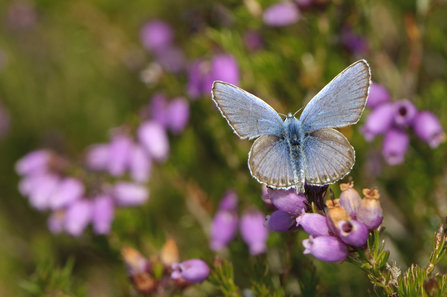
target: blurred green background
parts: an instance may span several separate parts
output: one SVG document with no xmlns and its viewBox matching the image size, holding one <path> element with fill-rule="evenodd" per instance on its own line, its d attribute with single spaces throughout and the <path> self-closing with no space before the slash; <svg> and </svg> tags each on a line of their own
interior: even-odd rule
<svg viewBox="0 0 447 297">
<path fill-rule="evenodd" d="M 149 186 L 151 193 L 149 202 L 139 207 L 117 210 L 112 233 L 107 236 L 95 236 L 88 230 L 79 238 L 51 234 L 45 225 L 48 214 L 36 211 L 17 191 L 18 177 L 14 170 L 14 163 L 29 151 L 48 147 L 78 162 L 89 144 L 107 141 L 110 128 L 138 122 L 138 113 L 155 92 L 162 92 L 171 97 L 186 96 L 187 73 L 164 73 L 156 84 L 148 86 L 141 81 L 141 73 L 155 58 L 140 45 L 139 30 L 146 21 L 157 18 L 167 22 L 174 28 L 176 45 L 183 50 L 188 61 L 200 58 L 210 59 L 219 52 L 231 53 L 239 64 L 241 87 L 257 94 L 280 112 L 296 111 L 338 73 L 357 59 L 364 58 L 370 63 L 373 81 L 388 87 L 394 100 L 407 98 L 419 108 L 432 111 L 439 117 L 443 127 L 447 127 L 447 2 L 442 0 L 356 1 L 318 1 L 318 7 L 301 12 L 301 20 L 286 27 L 269 27 L 262 22 L 262 10 L 277 2 L 268 0 L 224 1 L 141 0 L 127 1 L 80 0 L 4 1 L 0 3 L 0 102 L 10 117 L 9 131 L 0 141 L 0 296 L 29 296 L 22 286 L 36 278 L 36 271 L 48 269 L 48 274 L 54 273 L 73 258 L 75 264 L 70 278 L 72 291 L 59 296 L 76 296 L 75 290 L 84 289 L 87 296 L 134 296 L 120 254 L 124 243 L 137 248 L 146 256 L 157 253 L 169 236 L 178 243 L 182 259 L 202 258 L 211 264 L 215 254 L 208 249 L 208 225 L 224 192 L 231 187 L 237 190 L 242 210 L 254 205 L 267 214 L 271 212 L 262 203 L 260 185 L 250 176 L 246 163 L 251 141 L 240 141 L 214 107 L 209 95 L 190 102 L 191 116 L 186 130 L 179 136 L 170 136 L 171 151 L 169 159 L 165 164 L 155 166 Z M 346 131 L 356 151 L 356 163 L 351 173 L 357 190 L 378 186 L 384 211 L 385 240 L 392 257 L 404 271 L 412 262 L 425 266 L 431 247 L 431 236 L 447 215 L 446 144 L 433 149 L 413 135 L 404 165 L 388 166 L 379 157 L 374 163 L 380 170 L 371 168 L 371 158 L 380 153 L 382 136 L 367 144 L 356 125 Z M 302 253 L 301 234 L 270 234 L 267 256 L 258 256 L 257 261 L 268 260 L 272 271 L 276 274 L 291 264 L 289 295 L 296 295 L 296 282 L 307 262 L 312 261 L 317 266 L 322 296 L 366 296 L 372 285 L 354 266 L 324 263 Z M 235 266 L 237 284 L 244 288 L 250 286 L 246 277 L 248 250 L 239 237 L 222 256 L 231 260 Z M 341 41 L 342 29 L 349 25 L 354 33 L 366 39 L 368 49 L 361 54 L 347 50 Z M 258 31 L 264 43 L 262 49 L 251 51 L 244 47 L 243 36 L 249 30 Z M 188 296 L 221 295 L 206 283 L 185 291 Z M 294 244 L 290 260 L 283 258 L 287 243 Z M 447 259 L 437 267 L 441 273 L 447 273 Z M 339 194 L 338 182 L 330 187 Z"/>
</svg>

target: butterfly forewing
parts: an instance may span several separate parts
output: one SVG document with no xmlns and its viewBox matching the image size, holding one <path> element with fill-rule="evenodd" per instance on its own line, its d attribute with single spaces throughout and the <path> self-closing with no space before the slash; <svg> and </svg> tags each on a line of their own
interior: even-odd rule
<svg viewBox="0 0 447 297">
<path fill-rule="evenodd" d="M 283 127 L 283 121 L 274 109 L 262 100 L 255 96 L 233 85 L 219 81 L 214 81 L 212 89 L 213 99 L 222 114 L 239 137 L 243 139 L 247 138 L 252 139 L 262 135 L 278 135 L 282 133 Z"/>
<path fill-rule="evenodd" d="M 279 137 L 274 135 L 265 135 L 258 138 L 254 143 L 250 151 L 248 162 L 251 174 L 260 182 L 275 188 L 288 188 L 293 187 L 296 183 L 294 175 L 294 171 L 291 164 L 289 148 L 287 142 Z"/>
<path fill-rule="evenodd" d="M 303 149 L 307 166 L 305 172 L 307 184 L 320 185 L 330 184 L 340 179 L 350 172 L 355 160 L 355 155 L 354 150 L 346 138 L 339 132 L 330 128 L 325 128 L 311 132 L 305 139 Z"/>
<path fill-rule="evenodd" d="M 360 60 L 351 65 L 338 75 L 317 94 L 308 104 L 303 111 L 300 118 L 304 131 L 312 131 L 324 128 L 339 128 L 354 124 L 359 120 L 364 109 L 369 91 L 370 83 L 370 70 L 366 60 Z"/>
</svg>

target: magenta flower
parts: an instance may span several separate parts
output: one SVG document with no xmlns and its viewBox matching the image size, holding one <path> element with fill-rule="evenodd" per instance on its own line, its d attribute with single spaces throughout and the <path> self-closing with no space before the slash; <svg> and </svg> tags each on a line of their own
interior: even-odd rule
<svg viewBox="0 0 447 297">
<path fill-rule="evenodd" d="M 207 264 L 203 260 L 197 259 L 192 259 L 179 263 L 174 263 L 171 267 L 173 271 L 170 278 L 175 279 L 182 278 L 189 282 L 194 283 L 199 283 L 203 281 L 209 276 L 210 270 Z"/>
<path fill-rule="evenodd" d="M 97 144 L 90 146 L 87 150 L 85 160 L 85 161 L 88 167 L 93 170 L 107 170 L 109 166 L 109 157 L 110 145 L 108 144 Z"/>
<path fill-rule="evenodd" d="M 368 142 L 373 140 L 377 135 L 386 133 L 391 127 L 394 120 L 395 112 L 395 106 L 391 103 L 383 103 L 375 108 L 368 116 L 364 125 L 360 129 L 365 138 Z"/>
<path fill-rule="evenodd" d="M 21 184 L 29 182 L 28 190 L 23 189 L 22 188 L 23 192 L 28 192 L 30 204 L 35 208 L 42 211 L 50 208 L 52 196 L 58 187 L 60 183 L 60 179 L 57 175 L 51 174 L 43 174 L 41 175 L 36 175 L 28 177 L 22 180 Z"/>
<path fill-rule="evenodd" d="M 23 175 L 28 175 L 36 173 L 40 173 L 47 170 L 49 165 L 49 162 L 51 158 L 51 152 L 44 150 L 37 150 L 29 153 L 20 159 L 15 165 L 15 169 L 18 174 Z"/>
<path fill-rule="evenodd" d="M 147 188 L 141 185 L 136 183 L 126 182 L 117 182 L 113 189 L 112 194 L 118 206 L 133 206 L 140 205 L 144 203 L 148 200 L 149 196 L 149 192 Z"/>
<path fill-rule="evenodd" d="M 341 240 L 345 243 L 349 245 L 356 246 L 361 246 L 366 244 L 369 234 L 367 227 L 363 224 L 355 220 L 349 220 L 347 221 L 339 221 L 338 224 L 340 231 L 338 235 Z"/>
<path fill-rule="evenodd" d="M 263 14 L 263 20 L 266 25 L 273 26 L 286 26 L 294 23 L 298 21 L 301 16 L 297 6 L 293 3 L 289 2 L 282 2 L 273 5 L 266 9 Z"/>
<path fill-rule="evenodd" d="M 77 200 L 81 199 L 84 194 L 85 190 L 84 184 L 78 179 L 70 177 L 65 177 L 67 178 L 62 179 L 55 190 L 52 192 L 49 203 L 52 209 L 56 210 L 61 208 L 67 206 Z"/>
<path fill-rule="evenodd" d="M 358 208 L 361 202 L 362 201 L 360 196 L 357 191 L 353 188 L 353 182 L 349 184 L 341 184 L 340 187 L 342 189 L 342 193 L 340 195 L 339 202 L 341 207 L 343 207 L 350 216 L 351 218 L 355 219 Z"/>
<path fill-rule="evenodd" d="M 269 230 L 269 231 L 282 232 L 292 231 L 297 229 L 296 224 L 295 217 L 288 213 L 284 212 L 280 210 L 278 210 L 267 216 L 265 221 L 264 222 L 263 226 Z"/>
<path fill-rule="evenodd" d="M 213 81 L 218 80 L 226 82 L 235 85 L 239 85 L 239 70 L 237 62 L 233 56 L 229 54 L 221 54 L 214 56 L 214 57 L 211 63 L 211 69 L 210 78 L 207 84 L 205 80 L 205 87 L 208 93 L 211 91 Z"/>
<path fill-rule="evenodd" d="M 185 64 L 185 57 L 183 51 L 175 47 L 169 47 L 164 49 L 156 52 L 156 61 L 161 65 L 163 69 L 169 72 L 176 73 L 180 72 L 184 68 Z"/>
<path fill-rule="evenodd" d="M 92 211 L 92 221 L 93 229 L 96 234 L 107 234 L 110 232 L 113 219 L 114 215 L 114 205 L 113 200 L 110 196 L 106 195 L 100 195 L 93 200 Z"/>
<path fill-rule="evenodd" d="M 260 35 L 257 31 L 249 30 L 244 34 L 243 39 L 244 44 L 248 51 L 252 51 L 251 52 L 261 49 L 264 45 L 263 41 Z"/>
<path fill-rule="evenodd" d="M 219 211 L 237 211 L 238 202 L 238 198 L 236 192 L 233 190 L 228 190 L 224 195 L 224 196 L 220 202 L 219 205 Z"/>
<path fill-rule="evenodd" d="M 428 143 L 431 148 L 436 148 L 440 143 L 444 141 L 446 137 L 442 127 L 438 118 L 432 113 L 428 111 L 423 111 L 418 113 L 415 118 L 413 122 L 413 128 L 417 136 L 424 141 Z"/>
<path fill-rule="evenodd" d="M 208 63 L 200 59 L 196 59 L 198 60 L 193 61 L 191 65 L 188 68 L 188 74 L 187 93 L 191 99 L 197 99 L 204 94 L 209 94 L 206 92 L 210 92 L 210 90 L 205 90 L 204 81 L 207 74 L 206 67 Z"/>
<path fill-rule="evenodd" d="M 238 217 L 236 211 L 219 210 L 214 217 L 211 225 L 210 232 L 210 249 L 214 251 L 218 251 L 224 249 L 228 244 L 235 236 L 237 232 L 238 221 Z"/>
<path fill-rule="evenodd" d="M 352 53 L 361 56 L 366 54 L 368 50 L 368 46 L 367 39 L 361 35 L 355 34 L 350 26 L 346 26 L 343 28 L 342 35 L 342 42 L 346 49 Z"/>
<path fill-rule="evenodd" d="M 174 134 L 180 134 L 184 129 L 188 122 L 189 118 L 189 113 L 190 113 L 188 101 L 181 97 L 179 97 L 172 100 L 168 106 L 167 113 L 169 120 L 168 126 Z"/>
<path fill-rule="evenodd" d="M 268 236 L 268 230 L 264 227 L 265 215 L 259 211 L 254 210 L 246 213 L 242 216 L 240 224 L 240 230 L 242 238 L 249 247 L 249 251 L 251 255 L 257 255 L 265 252 L 267 248 L 266 243 Z"/>
<path fill-rule="evenodd" d="M 317 258 L 323 261 L 330 262 L 338 262 L 344 260 L 348 254 L 348 247 L 341 240 L 336 237 L 330 236 L 320 236 L 314 239 L 312 236 L 308 239 L 302 241 L 303 245 L 305 248 L 304 254 L 311 254 Z"/>
<path fill-rule="evenodd" d="M 173 39 L 173 33 L 171 27 L 165 22 L 161 20 L 152 20 L 154 21 L 147 22 L 142 28 L 140 32 L 140 36 L 143 46 L 147 49 L 151 51 L 159 52 L 171 46 Z"/>
<path fill-rule="evenodd" d="M 417 110 L 413 103 L 412 103 L 408 100 L 404 99 L 398 101 L 394 103 L 395 109 L 395 113 L 394 122 L 397 126 L 402 127 L 408 126 L 411 125 L 417 113 Z"/>
<path fill-rule="evenodd" d="M 47 223 L 49 229 L 53 234 L 57 234 L 63 231 L 65 226 L 66 216 L 66 211 L 64 210 L 57 210 L 59 211 L 54 211 L 49 217 Z"/>
<path fill-rule="evenodd" d="M 141 144 L 151 157 L 158 161 L 162 162 L 166 160 L 168 156 L 169 150 L 169 141 L 165 130 L 162 125 L 154 121 L 146 121 L 139 127 L 137 133 L 138 139 Z"/>
<path fill-rule="evenodd" d="M 380 226 L 383 220 L 383 211 L 381 207 L 379 199 L 368 197 L 364 197 L 360 205 L 357 214 L 357 220 L 362 223 L 370 230 L 376 229 Z"/>
<path fill-rule="evenodd" d="M 386 135 L 383 142 L 382 154 L 384 158 L 389 165 L 395 165 L 403 163 L 405 154 L 408 148 L 409 144 L 409 137 L 407 133 L 401 130 L 397 129 L 391 129 Z"/>
<path fill-rule="evenodd" d="M 296 220 L 297 226 L 301 226 L 307 234 L 313 237 L 325 236 L 329 236 L 329 230 L 327 222 L 327 218 L 322 215 L 315 213 L 307 213 L 303 212 L 301 216 L 297 217 Z"/>
<path fill-rule="evenodd" d="M 370 87 L 369 94 L 367 101 L 366 106 L 370 108 L 374 108 L 384 103 L 390 102 L 391 98 L 391 96 L 387 89 L 381 85 L 377 83 L 373 82 Z"/>
<path fill-rule="evenodd" d="M 129 168 L 130 174 L 133 180 L 137 182 L 144 183 L 148 181 L 151 173 L 152 167 L 152 161 L 147 155 L 144 150 L 141 146 L 137 144 L 133 144 L 130 151 L 129 160 Z"/>
<path fill-rule="evenodd" d="M 168 107 L 168 102 L 166 96 L 162 93 L 157 93 L 153 95 L 149 104 L 150 112 L 152 119 L 159 123 L 160 124 L 165 127 L 167 127 L 169 123 L 169 116 L 167 111 Z"/>
<path fill-rule="evenodd" d="M 80 199 L 71 204 L 68 208 L 66 212 L 65 223 L 65 229 L 67 233 L 73 236 L 78 236 L 82 234 L 84 230 L 90 222 L 92 217 L 92 204 L 90 200 Z"/>
<path fill-rule="evenodd" d="M 303 209 L 306 209 L 306 206 L 304 202 L 307 202 L 307 198 L 301 193 L 297 194 L 295 189 L 293 188 L 286 190 L 279 189 L 275 190 L 268 188 L 268 196 L 275 207 L 280 210 L 296 216 L 300 214 Z"/>
<path fill-rule="evenodd" d="M 128 136 L 124 135 L 116 135 L 112 140 L 109 146 L 109 156 L 108 170 L 111 175 L 115 177 L 119 177 L 123 175 L 128 167 L 129 161 L 130 152 L 132 147 L 132 140 Z"/>
</svg>

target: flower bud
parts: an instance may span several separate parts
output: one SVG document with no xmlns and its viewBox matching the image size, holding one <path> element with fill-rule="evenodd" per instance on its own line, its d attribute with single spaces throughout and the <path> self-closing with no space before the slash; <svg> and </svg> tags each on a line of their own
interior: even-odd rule
<svg viewBox="0 0 447 297">
<path fill-rule="evenodd" d="M 336 207 L 332 208 L 329 208 L 326 215 L 327 220 L 327 224 L 329 228 L 330 231 L 335 235 L 339 233 L 339 229 L 338 224 L 339 221 L 345 221 L 351 218 L 344 208 L 340 207 Z"/>
<path fill-rule="evenodd" d="M 169 151 L 169 140 L 165 130 L 163 126 L 157 122 L 153 121 L 146 121 L 139 127 L 137 133 L 138 139 L 143 147 L 151 157 L 161 162 L 165 161 L 168 157 Z"/>
<path fill-rule="evenodd" d="M 65 224 L 65 229 L 69 234 L 73 236 L 77 236 L 81 235 L 84 230 L 90 222 L 92 217 L 92 204 L 90 200 L 82 199 L 76 201 L 69 205 L 66 213 Z"/>
<path fill-rule="evenodd" d="M 112 193 L 117 205 L 122 206 L 133 206 L 140 205 L 144 203 L 148 200 L 149 196 L 149 190 L 145 187 L 141 185 L 136 183 L 126 182 L 117 182 L 114 187 Z"/>
<path fill-rule="evenodd" d="M 220 202 L 219 205 L 219 209 L 220 211 L 224 210 L 229 211 L 237 211 L 237 202 L 238 204 L 237 198 L 238 200 L 236 192 L 233 190 L 228 190 L 224 195 L 224 196 Z"/>
<path fill-rule="evenodd" d="M 287 213 L 280 210 L 278 210 L 267 216 L 265 221 L 263 225 L 266 228 L 270 231 L 281 232 L 285 232 L 295 230 L 297 229 L 296 224 L 295 217 Z"/>
<path fill-rule="evenodd" d="M 96 234 L 107 234 L 110 232 L 113 219 L 114 215 L 114 205 L 113 200 L 109 195 L 102 194 L 97 197 L 93 200 L 92 213 L 92 221 L 93 229 Z"/>
<path fill-rule="evenodd" d="M 360 203 L 357 213 L 357 220 L 362 223 L 370 230 L 375 229 L 381 225 L 383 218 L 383 212 L 380 204 L 378 191 L 375 189 L 370 190 L 368 189 L 364 189 L 363 193 L 367 196 L 362 199 L 361 205 Z"/>
<path fill-rule="evenodd" d="M 273 26 L 277 27 L 290 25 L 298 21 L 301 16 L 297 6 L 292 2 L 281 2 L 271 6 L 264 11 L 263 18 L 264 23 L 269 26 Z"/>
<path fill-rule="evenodd" d="M 338 235 L 341 240 L 345 243 L 349 245 L 356 246 L 360 246 L 364 245 L 367 241 L 369 233 L 367 227 L 363 224 L 355 220 L 350 220 L 346 221 L 339 221 L 338 226 L 340 231 Z"/>
<path fill-rule="evenodd" d="M 340 206 L 344 208 L 350 216 L 350 217 L 354 219 L 356 218 L 356 214 L 358 207 L 361 202 L 362 201 L 360 196 L 357 191 L 353 188 L 354 186 L 354 182 L 352 181 L 348 183 L 344 183 L 340 184 L 340 187 L 342 191 L 339 202 L 340 202 Z"/>
<path fill-rule="evenodd" d="M 383 143 L 382 154 L 386 161 L 390 165 L 396 165 L 402 163 L 404 160 L 405 154 L 408 148 L 409 144 L 409 135 L 405 132 L 399 129 L 392 129 L 386 133 Z"/>
<path fill-rule="evenodd" d="M 197 259 L 192 259 L 179 263 L 175 263 L 170 267 L 174 270 L 171 275 L 171 278 L 175 279 L 182 278 L 192 283 L 198 283 L 203 281 L 209 276 L 210 270 L 207 264 L 203 260 Z"/>
<path fill-rule="evenodd" d="M 386 133 L 390 128 L 394 119 L 395 111 L 394 105 L 391 103 L 383 103 L 375 108 L 367 117 L 364 125 L 360 128 L 362 133 L 364 137 L 368 142 L 373 140 L 376 135 Z"/>
<path fill-rule="evenodd" d="M 238 217 L 236 212 L 232 211 L 220 210 L 216 214 L 212 222 L 210 232 L 210 246 L 211 250 L 216 251 L 221 250 L 226 247 L 231 240 L 235 237 L 237 231 L 238 221 Z"/>
<path fill-rule="evenodd" d="M 268 188 L 268 196 L 273 204 L 276 208 L 282 211 L 296 216 L 300 214 L 303 209 L 306 209 L 305 201 L 308 199 L 302 193 L 298 194 L 294 188 L 287 190 L 280 190 L 282 189 L 275 190 Z"/>
<path fill-rule="evenodd" d="M 84 184 L 78 179 L 70 177 L 66 177 L 61 181 L 51 195 L 49 199 L 49 203 L 52 209 L 55 210 L 66 206 L 77 200 L 81 199 L 84 194 L 85 190 Z"/>
<path fill-rule="evenodd" d="M 377 106 L 390 101 L 391 97 L 389 93 L 386 88 L 385 88 L 381 85 L 377 83 L 373 82 L 370 87 L 368 99 L 366 105 L 366 106 L 370 108 L 374 108 Z"/>
<path fill-rule="evenodd" d="M 427 111 L 423 111 L 416 115 L 412 125 L 416 135 L 422 140 L 427 142 L 431 148 L 435 148 L 442 142 L 447 138 L 445 134 L 438 118 L 432 113 Z"/>
<path fill-rule="evenodd" d="M 310 253 L 317 258 L 323 261 L 330 262 L 338 262 L 344 260 L 348 254 L 348 247 L 341 240 L 336 237 L 330 236 L 320 236 L 316 238 L 311 237 L 302 242 L 305 249 L 304 254 L 308 254 Z"/>
<path fill-rule="evenodd" d="M 327 218 L 322 215 L 315 213 L 303 213 L 303 214 L 296 218 L 297 226 L 301 226 L 307 234 L 315 238 L 319 236 L 329 236 L 329 230 L 327 220 Z"/>
<path fill-rule="evenodd" d="M 15 165 L 15 169 L 18 174 L 23 175 L 27 175 L 32 174 L 38 172 L 46 171 L 49 165 L 51 157 L 51 152 L 44 150 L 36 150 L 29 153 L 20 159 Z"/>
<path fill-rule="evenodd" d="M 259 211 L 250 211 L 244 214 L 241 219 L 240 227 L 241 235 L 243 239 L 247 244 L 251 255 L 256 255 L 265 252 L 267 248 L 266 245 L 266 241 L 268 237 L 268 231 L 263 225 L 265 219 L 265 215 Z"/>
</svg>

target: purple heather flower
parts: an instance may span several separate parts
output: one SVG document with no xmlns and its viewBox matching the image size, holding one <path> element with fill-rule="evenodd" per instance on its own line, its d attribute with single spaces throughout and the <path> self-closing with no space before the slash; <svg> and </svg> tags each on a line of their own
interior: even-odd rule
<svg viewBox="0 0 447 297">
<path fill-rule="evenodd" d="M 181 97 L 179 97 L 172 100 L 169 105 L 167 111 L 168 116 L 169 120 L 169 127 L 174 134 L 180 134 L 184 129 L 188 122 L 190 113 L 188 101 Z"/>
<path fill-rule="evenodd" d="M 209 276 L 210 270 L 207 264 L 203 260 L 197 259 L 191 259 L 180 263 L 176 263 L 172 264 L 171 268 L 173 269 L 171 276 L 172 279 L 182 278 L 191 283 L 199 283 L 203 281 Z"/>
<path fill-rule="evenodd" d="M 418 113 L 415 118 L 413 122 L 413 128 L 417 136 L 424 141 L 428 143 L 431 148 L 436 148 L 440 143 L 444 141 L 446 137 L 442 127 L 438 118 L 432 113 L 428 111 L 423 111 Z"/>
<path fill-rule="evenodd" d="M 148 200 L 149 196 L 149 192 L 146 187 L 136 183 L 126 182 L 117 182 L 113 188 L 112 195 L 115 199 L 116 203 L 120 206 L 133 206 L 140 205 L 144 203 Z"/>
<path fill-rule="evenodd" d="M 149 104 L 150 111 L 152 119 L 154 120 L 165 127 L 167 127 L 167 126 L 169 122 L 169 116 L 167 111 L 168 107 L 168 102 L 166 96 L 162 93 L 157 93 L 153 95 Z"/>
<path fill-rule="evenodd" d="M 220 202 L 219 205 L 219 211 L 237 211 L 238 202 L 238 198 L 236 192 L 233 190 L 228 190 L 224 195 L 224 196 Z"/>
<path fill-rule="evenodd" d="M 96 144 L 91 146 L 87 149 L 87 151 L 85 161 L 88 167 L 93 170 L 107 170 L 109 166 L 109 157 L 110 145 L 108 144 Z"/>
<path fill-rule="evenodd" d="M 398 126 L 407 126 L 411 125 L 418 111 L 417 110 L 413 103 L 406 99 L 403 99 L 398 101 L 394 103 L 395 108 L 395 112 L 394 123 Z"/>
<path fill-rule="evenodd" d="M 361 246 L 366 244 L 369 234 L 367 227 L 363 224 L 355 220 L 349 220 L 347 221 L 339 221 L 338 224 L 340 231 L 338 235 L 341 240 L 345 243 L 349 245 L 356 246 Z"/>
<path fill-rule="evenodd" d="M 129 168 L 130 174 L 133 180 L 137 182 L 144 183 L 148 181 L 151 173 L 152 165 L 152 161 L 147 155 L 144 150 L 141 146 L 137 144 L 133 144 L 133 145 L 130 151 L 129 162 Z"/>
<path fill-rule="evenodd" d="M 108 170 L 111 175 L 117 177 L 122 176 L 125 172 L 128 166 L 130 153 L 132 146 L 132 140 L 128 136 L 122 135 L 116 135 L 112 140 L 109 146 L 109 159 Z"/>
<path fill-rule="evenodd" d="M 23 175 L 28 175 L 45 171 L 48 169 L 49 164 L 51 157 L 51 152 L 44 150 L 37 150 L 29 153 L 20 159 L 15 165 L 15 169 L 18 174 Z"/>
<path fill-rule="evenodd" d="M 370 87 L 368 99 L 366 105 L 366 106 L 370 108 L 374 108 L 384 103 L 386 103 L 390 101 L 391 100 L 391 96 L 387 89 L 381 85 L 377 83 L 373 82 Z"/>
<path fill-rule="evenodd" d="M 49 217 L 47 223 L 49 229 L 53 234 L 57 234 L 63 231 L 64 229 L 66 218 L 66 211 L 64 210 L 60 210 L 53 212 Z"/>
<path fill-rule="evenodd" d="M 92 221 L 93 229 L 96 234 L 107 234 L 110 232 L 113 219 L 114 215 L 114 205 L 113 200 L 110 196 L 106 195 L 100 195 L 93 200 L 92 211 Z"/>
<path fill-rule="evenodd" d="M 395 165 L 403 163 L 405 154 L 408 148 L 409 144 L 409 135 L 405 132 L 399 129 L 391 129 L 386 135 L 383 142 L 382 154 L 388 165 Z"/>
<path fill-rule="evenodd" d="M 158 161 L 164 161 L 167 159 L 169 152 L 169 140 L 167 136 L 166 132 L 162 125 L 154 121 L 146 121 L 139 127 L 137 133 L 138 139 L 142 145 L 152 158 Z"/>
<path fill-rule="evenodd" d="M 358 55 L 364 55 L 366 54 L 368 50 L 368 46 L 367 39 L 360 35 L 354 33 L 351 27 L 349 26 L 345 26 L 347 27 L 343 28 L 342 35 L 342 42 L 345 47 L 351 52 Z"/>
<path fill-rule="evenodd" d="M 395 106 L 391 103 L 383 103 L 375 108 L 368 116 L 365 123 L 361 128 L 361 131 L 365 138 L 368 142 L 373 140 L 376 135 L 386 133 L 391 127 L 394 119 L 395 111 Z"/>
<path fill-rule="evenodd" d="M 302 242 L 305 249 L 304 254 L 308 254 L 310 253 L 317 258 L 323 261 L 330 262 L 338 262 L 344 260 L 348 254 L 348 249 L 347 245 L 342 242 L 339 238 L 331 236 L 320 236 L 316 238 L 311 237 Z"/>
<path fill-rule="evenodd" d="M 90 222 L 92 217 L 92 201 L 84 199 L 80 199 L 71 204 L 68 208 L 66 212 L 65 225 L 65 229 L 67 233 L 73 236 L 78 236 L 82 234 L 84 230 Z"/>
<path fill-rule="evenodd" d="M 383 220 L 383 211 L 381 207 L 379 199 L 371 197 L 366 196 L 366 197 L 362 199 L 362 202 L 359 207 L 357 214 L 357 220 L 362 223 L 370 230 L 375 229 L 380 226 Z"/>
<path fill-rule="evenodd" d="M 297 229 L 295 218 L 295 217 L 288 213 L 284 212 L 280 210 L 278 210 L 267 216 L 265 221 L 263 225 L 266 228 L 270 231 L 281 232 L 285 232 L 295 230 Z"/>
<path fill-rule="evenodd" d="M 296 216 L 300 214 L 303 209 L 307 209 L 305 203 L 307 200 L 303 193 L 297 194 L 294 188 L 287 190 L 277 189 L 279 190 L 268 189 L 268 195 L 271 201 L 276 208 L 280 210 Z"/>
<path fill-rule="evenodd" d="M 52 192 L 49 203 L 52 209 L 56 210 L 66 206 L 72 203 L 77 200 L 81 199 L 84 194 L 85 188 L 83 183 L 78 179 L 70 177 L 65 177 L 67 178 L 62 179 L 54 191 Z"/>
<path fill-rule="evenodd" d="M 257 255 L 266 251 L 266 241 L 268 237 L 268 230 L 264 226 L 265 216 L 262 212 L 255 210 L 250 211 L 241 216 L 240 229 L 241 235 L 243 239 L 247 244 L 251 255 Z"/>
<path fill-rule="evenodd" d="M 184 67 L 185 65 L 185 59 L 183 51 L 177 48 L 173 47 L 169 47 L 157 52 L 156 56 L 156 60 L 163 68 L 165 70 L 172 73 L 177 73 L 181 71 Z"/>
<path fill-rule="evenodd" d="M 204 86 L 208 93 L 211 91 L 213 81 L 218 80 L 226 82 L 235 85 L 239 85 L 239 70 L 237 62 L 233 56 L 229 54 L 220 54 L 215 56 L 211 62 L 211 71 L 207 81 L 205 78 L 205 84 Z"/>
<path fill-rule="evenodd" d="M 238 217 L 236 211 L 219 210 L 214 217 L 211 225 L 210 232 L 210 246 L 211 250 L 216 251 L 221 250 L 226 247 L 231 240 L 235 237 L 237 231 L 238 221 Z"/>
<path fill-rule="evenodd" d="M 273 26 L 286 26 L 294 23 L 298 21 L 301 16 L 297 6 L 293 3 L 289 2 L 282 2 L 273 5 L 266 9 L 263 14 L 263 20 L 266 25 Z"/>
<path fill-rule="evenodd" d="M 47 210 L 50 206 L 51 200 L 52 195 L 58 187 L 60 182 L 60 178 L 56 175 L 52 174 L 45 174 L 41 175 L 33 176 L 24 179 L 24 181 L 31 179 L 30 183 L 31 183 L 29 190 L 28 189 L 29 195 L 29 201 L 32 206 L 39 210 Z"/>
<path fill-rule="evenodd" d="M 159 52 L 164 50 L 172 45 L 173 37 L 173 33 L 170 25 L 165 22 L 161 20 L 152 20 L 154 21 L 147 22 L 142 28 L 140 32 L 140 36 L 143 46 L 147 49 L 151 51 Z"/>
<path fill-rule="evenodd" d="M 329 208 L 326 215 L 327 223 L 327 227 L 328 225 L 329 229 L 334 235 L 339 233 L 339 229 L 338 224 L 339 221 L 345 221 L 351 218 L 344 208 L 343 208 L 339 206 L 334 206 L 336 207 Z"/>
<path fill-rule="evenodd" d="M 255 51 L 262 48 L 263 47 L 263 43 L 262 39 L 260 35 L 257 31 L 250 30 L 246 32 L 243 37 L 243 41 L 246 48 L 250 51 Z"/>
<path fill-rule="evenodd" d="M 303 211 L 302 215 L 296 218 L 297 226 L 301 226 L 305 232 L 315 238 L 321 236 L 329 236 L 329 230 L 327 220 L 325 216 L 315 213 L 306 213 Z"/>
<path fill-rule="evenodd" d="M 209 71 L 208 67 L 208 63 L 200 59 L 196 59 L 198 60 L 193 61 L 191 65 L 188 68 L 188 74 L 187 93 L 191 99 L 198 99 L 201 95 L 206 94 L 211 90 L 206 91 L 204 85 L 205 76 Z"/>
<path fill-rule="evenodd" d="M 353 182 L 349 182 L 351 183 L 344 184 L 340 184 L 340 187 L 342 191 L 339 201 L 341 207 L 343 207 L 350 216 L 351 218 L 355 219 L 358 207 L 362 201 L 360 196 L 357 191 L 353 188 L 354 184 Z"/>
</svg>

